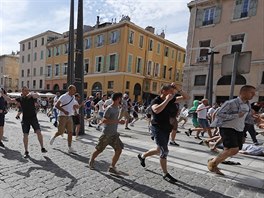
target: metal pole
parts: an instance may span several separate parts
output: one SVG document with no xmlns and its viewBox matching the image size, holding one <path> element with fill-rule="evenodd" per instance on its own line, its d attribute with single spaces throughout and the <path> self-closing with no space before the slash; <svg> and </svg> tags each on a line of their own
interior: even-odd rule
<svg viewBox="0 0 264 198">
<path fill-rule="evenodd" d="M 234 59 L 232 71 L 231 86 L 229 99 L 233 99 L 234 95 L 234 88 L 236 79 L 237 71 L 239 56 L 239 52 L 235 52 L 234 55 Z"/>
<path fill-rule="evenodd" d="M 84 98 L 84 74 L 83 55 L 83 0 L 79 0 L 78 3 L 78 10 L 77 29 L 76 48 L 76 54 L 75 75 L 74 84 L 76 87 L 78 93 L 80 94 L 81 98 L 80 102 L 82 103 Z M 85 129 L 84 128 L 84 111 L 82 106 L 79 111 L 80 113 L 81 118 L 80 121 L 80 130 L 79 135 L 84 134 Z"/>
<path fill-rule="evenodd" d="M 73 76 L 74 58 L 74 0 L 71 0 L 70 13 L 70 17 L 69 34 L 68 51 L 68 59 L 67 76 L 67 84 L 68 86 L 72 84 L 73 84 Z"/>
</svg>

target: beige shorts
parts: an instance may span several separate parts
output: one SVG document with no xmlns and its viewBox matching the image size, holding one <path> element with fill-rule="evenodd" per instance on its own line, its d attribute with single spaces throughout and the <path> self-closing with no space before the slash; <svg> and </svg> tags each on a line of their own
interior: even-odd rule
<svg viewBox="0 0 264 198">
<path fill-rule="evenodd" d="M 63 134 L 65 131 L 66 129 L 68 133 L 74 132 L 73 131 L 73 123 L 72 116 L 59 116 L 58 119 L 59 124 L 58 125 L 58 134 Z"/>
<path fill-rule="evenodd" d="M 177 130 L 178 126 L 178 122 L 176 118 L 177 117 L 171 117 L 170 120 L 170 124 L 171 124 L 173 128 L 171 129 L 176 130 Z"/>
<path fill-rule="evenodd" d="M 99 151 L 103 151 L 106 147 L 108 145 L 109 145 L 114 148 L 115 152 L 117 150 L 121 150 L 125 147 L 124 146 L 122 142 L 119 137 L 119 134 L 111 136 L 108 136 L 104 134 L 100 136 L 99 141 L 95 148 Z"/>
<path fill-rule="evenodd" d="M 130 114 L 127 112 L 129 111 L 121 110 L 121 112 L 119 116 L 119 119 L 123 118 L 128 119 L 130 118 Z"/>
</svg>

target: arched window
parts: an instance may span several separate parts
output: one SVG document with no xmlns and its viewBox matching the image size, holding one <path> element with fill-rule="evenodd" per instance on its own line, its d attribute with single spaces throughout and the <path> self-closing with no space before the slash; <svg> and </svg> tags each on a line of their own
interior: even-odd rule
<svg viewBox="0 0 264 198">
<path fill-rule="evenodd" d="M 231 75 L 226 75 L 228 76 L 223 76 L 218 80 L 217 85 L 231 85 Z M 237 75 L 236 78 L 235 85 L 245 85 L 246 83 L 246 79 L 241 75 Z"/>
</svg>

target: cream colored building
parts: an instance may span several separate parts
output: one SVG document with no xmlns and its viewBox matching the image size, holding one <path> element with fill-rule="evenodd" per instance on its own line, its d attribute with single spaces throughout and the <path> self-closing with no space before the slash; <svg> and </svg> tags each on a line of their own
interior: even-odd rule
<svg viewBox="0 0 264 198">
<path fill-rule="evenodd" d="M 19 57 L 17 54 L 14 54 L 10 55 L 4 55 L 0 56 L 0 86 L 9 92 L 13 92 L 18 90 L 19 69 Z"/>
<path fill-rule="evenodd" d="M 184 74 L 183 85 L 184 89 L 190 93 L 192 99 L 200 99 L 205 97 L 208 75 L 208 71 L 210 56 L 207 49 L 198 49 L 201 47 L 208 47 L 212 48 L 218 46 L 217 51 L 220 53 L 214 55 L 213 88 L 213 102 L 221 102 L 228 99 L 230 92 L 231 76 L 221 76 L 222 59 L 222 55 L 238 52 L 252 51 L 250 73 L 238 75 L 233 96 L 237 96 L 241 87 L 245 84 L 249 84 L 257 87 L 257 92 L 254 101 L 264 101 L 264 0 L 198 0 L 189 2 L 188 6 L 190 10 L 190 16 L 186 55 L 186 64 L 184 68 Z M 232 45 L 225 45 L 228 43 L 241 40 L 242 44 Z"/>
<path fill-rule="evenodd" d="M 19 88 L 25 86 L 29 87 L 29 89 L 37 91 L 40 91 L 45 89 L 45 79 L 46 71 L 45 73 L 46 57 L 46 47 L 47 43 L 51 41 L 60 37 L 61 37 L 61 34 L 51 31 L 47 31 L 42 33 L 26 39 L 21 41 L 20 42 L 20 58 L 19 63 L 20 67 L 19 76 Z"/>
</svg>

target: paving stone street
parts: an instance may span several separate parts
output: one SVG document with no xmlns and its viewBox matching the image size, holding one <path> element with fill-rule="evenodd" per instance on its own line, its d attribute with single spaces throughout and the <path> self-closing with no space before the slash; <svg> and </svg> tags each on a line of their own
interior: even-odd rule
<svg viewBox="0 0 264 198">
<path fill-rule="evenodd" d="M 57 131 L 45 114 L 39 112 L 38 116 L 44 137 L 44 143 L 48 153 L 42 154 L 35 134 L 31 129 L 29 139 L 29 159 L 22 158 L 24 152 L 20 120 L 15 119 L 16 111 L 12 110 L 6 115 L 4 135 L 7 139 L 2 143 L 6 144 L 6 149 L 0 148 L 0 198 L 23 198 L 27 197 L 38 198 L 47 198 L 52 197 L 59 198 L 102 197 L 125 198 L 136 197 L 140 198 L 155 197 L 187 197 L 191 198 L 206 197 L 215 198 L 219 197 L 264 198 L 264 168 L 263 157 L 248 156 L 240 154 L 230 160 L 241 163 L 241 165 L 219 165 L 226 175 L 225 177 L 217 176 L 209 172 L 206 167 L 208 159 L 215 155 L 205 146 L 197 144 L 200 140 L 184 135 L 184 129 L 180 129 L 181 133 L 177 133 L 177 142 L 181 147 L 169 146 L 170 152 L 168 158 L 169 172 L 180 181 L 176 184 L 171 184 L 162 179 L 158 156 L 146 159 L 146 167 L 144 168 L 140 165 L 137 155 L 156 145 L 150 138 L 146 120 L 137 121 L 131 131 L 124 130 L 124 126 L 120 125 L 118 130 L 125 145 L 124 150 L 117 165 L 118 170 L 123 173 L 119 176 L 109 174 L 108 169 L 113 153 L 112 147 L 108 147 L 95 161 L 95 170 L 88 169 L 88 160 L 101 133 L 94 128 L 86 127 L 85 135 L 80 136 L 78 140 L 73 142 L 73 148 L 78 152 L 74 154 L 68 154 L 66 134 L 62 137 L 58 137 L 52 146 L 49 143 L 49 139 Z M 264 136 L 257 135 L 259 142 L 264 143 Z M 252 142 L 248 134 L 247 142 Z M 190 122 L 186 127 L 191 126 Z"/>
</svg>

